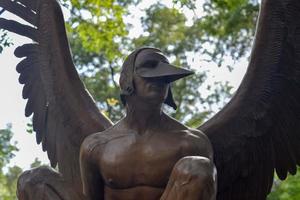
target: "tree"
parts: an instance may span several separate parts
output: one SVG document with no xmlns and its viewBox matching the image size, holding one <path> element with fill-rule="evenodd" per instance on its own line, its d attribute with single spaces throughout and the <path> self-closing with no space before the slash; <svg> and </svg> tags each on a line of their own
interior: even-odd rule
<svg viewBox="0 0 300 200">
<path fill-rule="evenodd" d="M 239 59 L 248 51 L 253 37 L 254 27 L 258 9 L 258 3 L 254 1 L 242 0 L 223 1 L 217 0 L 206 0 L 203 5 L 198 5 L 196 0 L 173 0 L 173 7 L 168 7 L 157 0 L 152 1 L 146 9 L 145 14 L 141 20 L 144 33 L 136 38 L 130 38 L 128 34 L 132 26 L 129 21 L 125 22 L 124 17 L 130 15 L 129 7 L 136 6 L 145 1 L 139 0 L 108 0 L 98 1 L 60 0 L 70 14 L 66 22 L 68 34 L 73 52 L 74 62 L 80 71 L 80 75 L 102 110 L 114 121 L 120 119 L 122 115 L 122 106 L 119 100 L 117 78 L 119 74 L 121 64 L 127 54 L 134 49 L 143 45 L 154 46 L 163 50 L 169 57 L 174 58 L 174 64 L 185 67 L 189 65 L 187 58 L 188 53 L 195 52 L 201 53 L 208 60 L 213 60 L 220 65 L 228 53 L 233 59 Z M 192 125 L 191 121 L 197 121 L 190 116 L 195 116 L 200 121 L 211 113 L 211 102 L 215 102 L 221 99 L 212 86 L 210 99 L 205 99 L 198 91 L 197 86 L 201 85 L 206 79 L 205 72 L 198 72 L 194 79 L 182 80 L 176 88 L 186 88 L 186 90 L 174 90 L 175 96 L 184 94 L 190 98 L 176 98 L 180 108 L 173 116 Z M 191 25 L 187 25 L 187 19 L 183 11 L 189 9 L 195 12 Z M 225 87 L 219 91 L 224 92 L 225 100 L 230 96 L 230 86 L 219 83 L 217 87 Z M 209 105 L 201 107 L 204 102 Z M 188 118 L 185 118 L 186 114 L 190 114 Z M 197 97 L 191 99 L 190 95 Z M 208 44 L 211 48 L 206 48 Z M 195 105 L 193 108 L 189 104 Z"/>
<path fill-rule="evenodd" d="M 192 37 L 196 36 L 195 40 L 201 42 L 197 45 L 202 45 L 206 43 L 212 45 L 211 50 L 203 49 L 199 46 L 200 52 L 207 54 L 221 66 L 225 57 L 229 56 L 236 60 L 246 55 L 246 53 L 251 49 L 259 8 L 259 4 L 257 0 L 206 0 L 203 7 L 204 16 L 196 20 L 194 24 L 191 28 Z"/>
<path fill-rule="evenodd" d="M 9 168 L 7 173 L 4 173 L 4 167 L 8 164 L 10 159 L 14 157 L 14 153 L 19 150 L 17 149 L 16 144 L 12 144 L 11 141 L 13 134 L 11 130 L 12 127 L 11 124 L 8 124 L 6 129 L 4 129 L 0 130 L 0 195 L 1 199 L 6 200 L 11 200 L 16 199 L 15 191 L 16 187 L 15 188 L 16 183 L 16 179 L 21 171 L 21 169 L 17 167 Z"/>
<path fill-rule="evenodd" d="M 224 59 L 230 58 L 235 61 L 246 55 L 250 50 L 254 34 L 259 5 L 257 0 L 205 0 L 203 5 L 196 4 L 196 0 L 173 0 L 173 6 L 167 6 L 159 1 L 153 1 L 144 11 L 144 15 L 141 19 L 143 33 L 137 37 L 133 38 L 129 37 L 129 32 L 133 25 L 124 21 L 124 16 L 131 15 L 129 8 L 133 6 L 138 6 L 144 0 L 104 0 L 98 1 L 60 0 L 71 15 L 67 18 L 66 24 L 75 64 L 80 72 L 80 76 L 100 107 L 114 122 L 122 117 L 122 106 L 119 100 L 117 79 L 122 61 L 127 54 L 134 49 L 141 46 L 153 46 L 159 48 L 170 57 L 173 64 L 188 68 L 189 64 L 187 60 L 189 53 L 201 54 L 201 58 L 215 63 L 220 66 L 225 67 L 223 63 Z M 207 79 L 206 73 L 198 71 L 196 75 L 187 79 L 179 81 L 173 88 L 174 96 L 179 108 L 177 112 L 168 111 L 176 118 L 192 126 L 196 126 L 215 111 L 212 107 L 217 104 L 221 106 L 229 99 L 231 92 L 231 86 L 227 83 L 217 83 L 206 88 L 211 92 L 205 97 L 199 92 L 199 88 Z M 194 12 L 193 18 L 189 20 L 183 12 L 188 9 Z M 4 35 L 0 41 L 0 45 L 8 45 L 9 39 Z M 226 66 L 231 70 L 233 66 Z"/>
<path fill-rule="evenodd" d="M 122 114 L 120 102 L 118 100 L 118 91 L 117 84 L 114 78 L 119 69 L 117 63 L 119 59 L 123 57 L 122 47 L 119 43 L 127 38 L 128 31 L 124 22 L 123 16 L 127 14 L 129 5 L 140 2 L 136 0 L 119 1 L 115 0 L 95 1 L 84 2 L 77 0 L 64 0 L 65 6 L 70 10 L 70 17 L 67 21 L 67 26 L 68 34 L 73 52 L 73 56 L 75 64 L 81 72 L 81 77 L 87 86 L 100 107 L 110 118 L 115 120 L 119 119 Z"/>
<path fill-rule="evenodd" d="M 119 91 L 116 79 L 119 74 L 121 64 L 126 54 L 136 48 L 142 46 L 154 46 L 160 49 L 172 58 L 176 58 L 173 63 L 179 66 L 188 67 L 187 58 L 187 53 L 192 52 L 199 52 L 207 54 L 212 58 L 218 56 L 208 53 L 201 45 L 203 41 L 213 44 L 219 38 L 213 33 L 218 30 L 210 28 L 209 33 L 205 34 L 207 28 L 212 23 L 211 18 L 207 17 L 210 13 L 207 8 L 205 17 L 195 18 L 192 26 L 187 26 L 187 19 L 183 12 L 182 8 L 186 7 L 196 10 L 195 1 L 174 1 L 174 6 L 170 8 L 163 4 L 157 1 L 150 5 L 145 11 L 145 16 L 141 19 L 144 33 L 136 38 L 130 38 L 128 33 L 132 25 L 124 22 L 124 16 L 129 15 L 128 8 L 131 5 L 140 3 L 142 1 L 100 1 L 81 2 L 74 0 L 64 0 L 65 6 L 70 10 L 70 17 L 67 21 L 67 27 L 71 45 L 73 52 L 73 58 L 81 73 L 81 77 L 97 102 L 100 107 L 114 122 L 122 117 L 122 106 L 118 96 Z M 212 87 L 212 95 L 209 95 L 209 100 L 202 97 L 198 90 L 198 86 L 206 80 L 206 76 L 204 72 L 198 72 L 194 78 L 187 79 L 182 81 L 177 84 L 174 90 L 176 100 L 179 106 L 178 112 L 171 114 L 178 119 L 192 125 L 197 121 L 200 122 L 211 113 L 210 104 L 219 100 L 219 95 Z M 230 95 L 230 86 L 219 84 L 218 87 L 224 87 L 218 91 L 222 91 L 226 101 Z M 253 31 L 248 24 L 244 25 L 244 21 L 240 20 L 240 27 Z M 238 7 L 240 2 L 236 2 L 234 6 Z M 199 105 L 206 104 L 206 109 Z M 243 37 L 249 39 L 248 34 Z M 224 36 L 223 43 L 227 42 Z M 236 13 L 236 18 L 241 17 Z M 185 117 L 188 113 L 190 117 Z M 210 40 L 206 40 L 209 36 Z M 216 2 L 209 2 L 212 4 Z M 224 48 L 220 50 L 225 51 Z"/>
<path fill-rule="evenodd" d="M 12 45 L 12 43 L 7 35 L 7 32 L 0 30 L 0 53 L 2 53 L 3 49 L 6 47 L 8 47 Z"/>
<path fill-rule="evenodd" d="M 142 22 L 144 34 L 134 40 L 135 48 L 142 46 L 154 46 L 160 49 L 171 58 L 175 58 L 173 64 L 187 68 L 189 68 L 189 64 L 187 61 L 187 52 L 197 52 L 197 41 L 195 40 L 195 36 L 191 37 L 191 30 L 196 28 L 192 26 L 187 26 L 187 19 L 185 15 L 176 8 L 170 8 L 158 2 L 159 3 L 151 5 L 146 11 L 146 16 L 142 18 Z M 179 81 L 175 83 L 174 92 L 174 96 L 179 108 L 176 112 L 171 115 L 177 119 L 191 126 L 197 126 L 201 124 L 205 118 L 212 113 L 211 105 L 220 102 L 222 95 L 224 98 L 223 104 L 229 99 L 231 92 L 231 87 L 227 84 L 221 86 L 218 82 L 218 87 L 214 87 L 215 89 L 211 91 L 210 95 L 204 98 L 199 91 L 199 86 L 207 79 L 206 72 L 196 71 L 197 73 L 193 76 Z"/>
<path fill-rule="evenodd" d="M 8 172 L 4 174 L 4 183 L 1 188 L 4 189 L 5 193 L 4 191 L 2 194 L 0 193 L 2 199 L 5 200 L 17 200 L 16 192 L 17 190 L 17 182 L 19 175 L 23 172 L 21 168 L 17 166 L 13 166 L 8 168 Z"/>
<path fill-rule="evenodd" d="M 12 43 L 8 37 L 7 34 L 8 33 L 2 30 L 0 30 L 0 53 L 2 53 L 2 52 L 5 47 L 10 47 L 8 46 L 12 45 Z M 0 17 L 1 15 L 5 10 L 4 9 L 0 9 Z"/>
<path fill-rule="evenodd" d="M 12 167 L 8 167 L 5 173 L 2 173 L 0 177 L 0 199 L 3 200 L 17 200 L 16 192 L 17 190 L 17 184 L 18 178 L 23 171 L 23 169 L 18 166 L 14 166 Z M 30 168 L 32 168 L 39 167 L 43 165 L 41 161 L 36 158 L 30 166 Z"/>
<path fill-rule="evenodd" d="M 35 160 L 33 162 L 30 166 L 30 168 L 34 168 L 39 167 L 43 165 L 41 161 L 37 158 L 35 158 Z"/>
<path fill-rule="evenodd" d="M 128 52 L 140 46 L 156 46 L 173 59 L 173 63 L 179 66 L 188 67 L 187 53 L 194 52 L 201 54 L 205 59 L 222 66 L 225 58 L 231 58 L 235 61 L 246 55 L 250 50 L 253 39 L 259 7 L 258 1 L 254 0 L 206 0 L 201 9 L 202 13 L 196 13 L 199 9 L 193 0 L 173 0 L 174 4 L 171 8 L 159 2 L 155 2 L 145 10 L 145 16 L 141 19 L 143 34 L 136 38 L 129 38 L 128 33 L 130 29 L 130 24 L 125 24 L 123 18 L 114 18 L 119 24 L 118 29 L 114 29 L 114 23 L 107 18 L 101 11 L 94 15 L 97 10 L 93 1 L 71 9 L 71 16 L 67 23 L 76 64 L 82 72 L 81 76 L 89 89 L 101 107 L 105 109 L 110 118 L 117 121 L 121 116 L 121 106 L 117 96 L 117 84 L 115 80 L 120 70 L 120 64 Z M 218 83 L 214 86 L 209 86 L 211 93 L 205 98 L 199 93 L 198 88 L 206 79 L 206 74 L 199 71 L 195 77 L 179 81 L 174 88 L 174 95 L 179 105 L 178 112 L 172 113 L 174 117 L 193 126 L 197 125 L 213 112 L 212 105 L 223 104 L 229 99 L 231 92 L 231 86 L 227 83 Z M 187 19 L 182 11 L 187 8 L 194 11 L 194 18 L 191 25 L 187 25 Z M 139 2 L 126 1 L 119 10 L 119 14 L 126 15 L 128 6 Z M 94 20 L 94 17 L 82 18 L 82 9 L 86 11 L 91 7 L 90 16 L 95 16 L 100 20 Z M 95 25 L 95 21 L 108 21 L 110 26 Z M 275 187 L 275 191 L 270 195 L 270 199 L 277 195 L 282 190 Z M 121 3 L 117 1 L 111 1 L 110 9 L 117 8 L 111 5 Z M 230 71 L 233 66 L 227 66 Z M 83 28 L 79 28 L 83 21 Z M 109 37 L 105 36 L 107 30 Z M 74 30 L 74 24 L 78 27 Z"/>
<path fill-rule="evenodd" d="M 11 144 L 11 142 L 10 142 L 13 135 L 12 130 L 11 132 L 12 125 L 10 124 L 8 124 L 6 128 L 7 129 L 4 129 L 0 130 L 0 173 L 3 173 L 3 167 L 7 164 L 8 164 L 10 159 L 13 157 L 15 152 L 19 150 L 18 149 L 16 146 L 16 144 Z"/>
</svg>

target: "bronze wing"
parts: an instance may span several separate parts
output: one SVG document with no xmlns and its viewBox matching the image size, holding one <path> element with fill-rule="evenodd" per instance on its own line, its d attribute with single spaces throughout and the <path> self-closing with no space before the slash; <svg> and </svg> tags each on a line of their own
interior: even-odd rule
<svg viewBox="0 0 300 200">
<path fill-rule="evenodd" d="M 229 103 L 211 119 L 199 127 L 209 138 L 213 146 L 215 163 L 218 171 L 218 200 L 264 200 L 272 188 L 274 169 L 281 180 L 285 179 L 288 173 L 296 174 L 296 166 L 300 164 L 300 0 L 262 0 L 255 40 L 248 69 L 246 74 L 239 88 Z"/>
<path fill-rule="evenodd" d="M 86 136 L 96 132 L 102 131 L 111 126 L 111 122 L 101 114 L 92 98 L 81 81 L 73 63 L 66 34 L 63 15 L 59 3 L 55 0 L 19 0 L 15 1 L 7 0 L 0 0 L 0 6 L 27 21 L 30 25 L 25 25 L 16 21 L 0 18 L 0 28 L 31 38 L 34 42 L 18 47 L 14 52 L 17 57 L 25 57 L 17 66 L 17 71 L 20 73 L 19 82 L 24 85 L 23 92 L 23 98 L 28 99 L 25 110 L 25 115 L 29 116 L 33 114 L 33 128 L 36 133 L 37 144 L 42 143 L 43 150 L 47 151 L 52 167 L 58 166 L 60 172 L 66 181 L 70 181 L 81 187 L 79 164 L 79 154 L 80 146 Z"/>
</svg>

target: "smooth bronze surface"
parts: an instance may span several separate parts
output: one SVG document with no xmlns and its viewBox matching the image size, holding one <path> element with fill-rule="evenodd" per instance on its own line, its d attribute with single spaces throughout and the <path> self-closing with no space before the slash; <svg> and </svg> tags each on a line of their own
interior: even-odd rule
<svg viewBox="0 0 300 200">
<path fill-rule="evenodd" d="M 17 70 L 20 74 L 19 83 L 24 84 L 23 98 L 28 99 L 25 110 L 25 116 L 33 115 L 33 128 L 36 133 L 36 140 L 48 154 L 52 167 L 58 166 L 59 172 L 47 167 L 41 167 L 24 172 L 19 178 L 17 191 L 19 200 L 138 200 L 142 199 L 157 200 L 210 200 L 215 198 L 219 200 L 264 200 L 271 190 L 275 170 L 279 178 L 285 179 L 288 173 L 295 174 L 300 160 L 300 24 L 300 0 L 262 0 L 255 40 L 247 72 L 239 88 L 229 103 L 219 112 L 196 130 L 187 127 L 162 112 L 162 105 L 166 104 L 176 109 L 170 86 L 171 82 L 191 74 L 191 72 L 171 65 L 165 56 L 158 49 L 148 48 L 138 49 L 128 56 L 123 65 L 120 79 L 121 99 L 126 108 L 126 116 L 114 125 L 99 111 L 95 103 L 80 80 L 72 60 L 60 6 L 56 0 L 0 0 L 0 6 L 20 17 L 31 25 L 25 25 L 13 20 L 0 18 L 0 27 L 7 30 L 32 39 L 32 43 L 18 47 L 15 51 L 16 56 L 23 59 L 17 66 Z"/>
<path fill-rule="evenodd" d="M 214 169 L 212 148 L 209 141 L 203 133 L 197 130 L 191 129 L 166 115 L 162 110 L 162 105 L 168 94 L 169 84 L 164 77 L 152 78 L 144 78 L 134 72 L 133 77 L 133 82 L 134 90 L 132 94 L 125 96 L 126 102 L 126 116 L 120 121 L 112 127 L 100 133 L 94 134 L 86 138 L 81 148 L 81 152 L 80 161 L 84 192 L 89 199 L 147 199 L 151 200 L 160 199 L 198 199 L 209 200 L 215 198 L 216 188 L 216 173 Z M 99 192 L 99 188 L 105 188 L 102 194 Z M 170 75 L 179 76 L 180 73 Z M 156 66 L 145 66 L 151 68 Z M 165 67 L 163 65 L 156 67 Z M 143 53 L 142 49 L 139 53 Z"/>
<path fill-rule="evenodd" d="M 176 67 L 170 64 L 167 58 L 163 55 L 161 51 L 153 48 L 141 48 L 139 52 L 136 56 L 136 58 L 134 64 L 134 69 L 135 73 L 141 77 L 148 78 L 157 78 L 155 79 L 161 78 L 164 82 L 169 83 L 170 83 L 179 79 L 190 75 L 194 73 L 193 72 L 188 70 Z"/>
</svg>

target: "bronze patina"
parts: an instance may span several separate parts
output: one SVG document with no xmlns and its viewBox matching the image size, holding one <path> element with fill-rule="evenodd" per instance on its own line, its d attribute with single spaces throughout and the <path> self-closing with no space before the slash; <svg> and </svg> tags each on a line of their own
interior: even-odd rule
<svg viewBox="0 0 300 200">
<path fill-rule="evenodd" d="M 170 84 L 178 79 L 191 75 L 190 71 L 173 66 L 159 49 L 145 47 L 137 50 L 128 56 L 123 65 L 120 81 L 121 99 L 126 109 L 126 116 L 115 125 L 101 113 L 80 79 L 73 63 L 65 29 L 63 16 L 59 3 L 55 0 L 0 0 L 0 7 L 20 17 L 28 23 L 24 24 L 16 21 L 0 18 L 0 28 L 7 30 L 32 39 L 32 43 L 22 45 L 15 50 L 15 55 L 20 58 L 24 58 L 17 66 L 17 70 L 20 74 L 19 83 L 24 84 L 23 98 L 28 99 L 24 115 L 33 117 L 33 126 L 37 141 L 47 153 L 52 167 L 58 166 L 58 171 L 48 167 L 41 167 L 27 171 L 20 176 L 18 183 L 18 199 L 23 200 L 72 200 L 153 199 L 191 200 L 195 199 L 210 200 L 265 200 L 271 190 L 275 170 L 280 179 L 284 180 L 288 173 L 295 174 L 300 161 L 300 23 L 300 0 L 262 0 L 255 38 L 247 72 L 240 86 L 230 101 L 225 107 L 197 129 L 191 129 L 165 114 L 162 109 L 163 103 L 176 109 L 176 104 L 173 98 Z"/>
<path fill-rule="evenodd" d="M 142 48 L 129 55 L 124 64 L 120 79 L 120 84 L 122 91 L 122 98 L 126 108 L 126 116 L 116 124 L 103 132 L 91 135 L 82 143 L 80 161 L 84 192 L 89 199 L 120 199 L 124 200 L 137 199 L 161 200 L 190 199 L 215 199 L 216 187 L 216 172 L 214 168 L 212 148 L 208 139 L 201 131 L 189 128 L 165 114 L 162 110 L 162 104 L 165 103 L 175 108 L 176 106 L 170 92 L 170 83 L 185 76 L 192 74 L 192 72 L 172 66 L 159 50 L 151 48 Z M 100 187 L 103 193 L 99 192 Z"/>
</svg>

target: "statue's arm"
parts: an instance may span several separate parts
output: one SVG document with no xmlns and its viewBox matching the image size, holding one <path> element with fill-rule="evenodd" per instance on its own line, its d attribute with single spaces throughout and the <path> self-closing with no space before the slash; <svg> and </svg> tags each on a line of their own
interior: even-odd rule
<svg viewBox="0 0 300 200">
<path fill-rule="evenodd" d="M 213 162 L 214 159 L 213 154 L 214 154 L 212 145 L 209 139 L 208 138 L 202 131 L 194 129 L 191 129 L 189 130 L 191 134 L 197 136 L 195 137 L 190 137 L 190 142 L 193 143 L 193 141 L 196 145 L 194 146 L 197 146 L 197 152 L 198 156 L 206 157 L 207 158 Z"/>
<path fill-rule="evenodd" d="M 81 146 L 80 155 L 80 163 L 81 177 L 83 185 L 83 192 L 84 194 L 87 198 L 87 200 L 103 200 L 104 198 L 104 188 L 103 179 L 102 179 L 100 170 L 97 163 L 98 158 L 96 157 L 100 154 L 94 152 L 95 148 L 91 148 L 92 145 L 90 145 L 89 139 L 86 139 Z"/>
<path fill-rule="evenodd" d="M 213 152 L 212 147 L 208 139 L 201 131 L 195 130 L 190 130 L 191 133 L 198 137 L 191 137 L 189 143 L 192 144 L 192 143 L 196 144 L 197 150 L 197 156 L 188 156 L 184 157 L 177 161 L 172 171 L 166 188 L 160 200 L 169 200 L 178 199 L 195 200 L 200 199 L 211 200 L 215 200 L 216 196 L 217 188 L 217 173 L 216 168 L 213 162 Z"/>
</svg>

